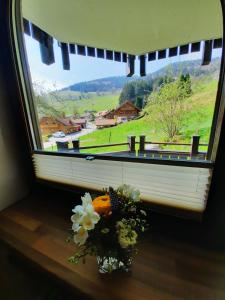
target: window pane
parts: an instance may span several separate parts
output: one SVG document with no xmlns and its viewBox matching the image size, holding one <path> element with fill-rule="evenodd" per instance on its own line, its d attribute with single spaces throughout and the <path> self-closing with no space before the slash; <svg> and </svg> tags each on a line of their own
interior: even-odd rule
<svg viewBox="0 0 225 300">
<path fill-rule="evenodd" d="M 34 99 L 37 111 L 43 150 L 48 151 L 68 151 L 76 153 L 97 154 L 142 158 L 193 159 L 205 160 L 208 149 L 218 84 L 221 59 L 221 46 L 218 39 L 212 52 L 212 58 L 209 64 L 203 65 L 202 61 L 205 42 L 195 43 L 172 48 L 135 58 L 134 67 L 134 76 L 126 77 L 127 55 L 122 53 L 70 44 L 59 43 L 53 39 L 53 49 L 56 63 L 50 64 L 41 63 L 40 46 L 35 38 L 25 34 L 25 41 L 34 92 Z M 68 53 L 64 55 L 65 48 Z"/>
</svg>

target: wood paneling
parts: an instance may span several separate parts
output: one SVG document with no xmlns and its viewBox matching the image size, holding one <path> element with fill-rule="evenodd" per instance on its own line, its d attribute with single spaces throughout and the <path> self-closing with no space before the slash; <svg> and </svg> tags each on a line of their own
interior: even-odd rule
<svg viewBox="0 0 225 300">
<path fill-rule="evenodd" d="M 77 201 L 71 202 L 71 196 L 66 200 L 48 195 L 39 197 L 31 197 L 0 213 L 0 237 L 11 246 L 37 266 L 70 287 L 91 299 L 121 299 L 137 300 L 141 299 L 168 300 L 183 299 L 194 300 L 198 299 L 211 300 L 217 299 L 221 300 L 225 299 L 224 287 L 225 277 L 225 268 L 224 264 L 225 254 L 211 250 L 177 239 L 171 239 L 165 231 L 165 235 L 158 234 L 154 231 L 154 227 L 142 241 L 139 247 L 140 251 L 134 262 L 131 274 L 119 274 L 110 276 L 104 275 L 99 275 L 95 257 L 88 258 L 86 264 L 73 265 L 67 262 L 67 257 L 73 253 L 74 246 L 66 243 L 67 231 L 71 227 L 70 220 L 71 210 Z"/>
</svg>

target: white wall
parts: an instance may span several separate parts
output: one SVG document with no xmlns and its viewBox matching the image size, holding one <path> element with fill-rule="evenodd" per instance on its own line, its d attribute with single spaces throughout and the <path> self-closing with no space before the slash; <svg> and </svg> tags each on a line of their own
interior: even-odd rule
<svg viewBox="0 0 225 300">
<path fill-rule="evenodd" d="M 17 150 L 17 146 L 20 138 L 16 136 L 15 129 L 12 122 L 13 118 L 6 103 L 11 100 L 5 95 L 4 87 L 0 76 L 0 211 L 15 202 L 23 198 L 27 193 L 27 189 L 25 181 L 25 176 L 23 172 L 23 165 L 20 157 Z"/>
</svg>

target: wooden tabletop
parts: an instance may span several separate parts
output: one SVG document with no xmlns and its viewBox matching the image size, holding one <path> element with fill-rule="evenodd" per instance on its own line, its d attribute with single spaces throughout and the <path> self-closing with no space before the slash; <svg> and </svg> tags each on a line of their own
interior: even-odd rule
<svg viewBox="0 0 225 300">
<path fill-rule="evenodd" d="M 92 299 L 135 300 L 145 300 L 149 299 L 158 300 L 168 299 L 221 300 L 225 299 L 225 254 L 199 247 L 150 232 L 148 236 L 139 246 L 140 250 L 133 265 L 131 274 L 99 275 L 95 257 L 88 258 L 85 264 L 73 265 L 66 260 L 73 252 L 74 246 L 65 242 L 70 226 L 70 217 L 73 204 L 63 199 L 57 200 L 46 195 L 46 197 L 31 196 L 5 210 L 0 213 L 0 238 L 20 253 L 59 280 L 59 279 L 75 290 L 80 292 L 84 297 Z"/>
</svg>

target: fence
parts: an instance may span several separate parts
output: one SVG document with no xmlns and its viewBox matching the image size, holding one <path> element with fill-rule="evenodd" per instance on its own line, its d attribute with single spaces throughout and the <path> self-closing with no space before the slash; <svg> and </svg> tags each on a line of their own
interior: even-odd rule
<svg viewBox="0 0 225 300">
<path fill-rule="evenodd" d="M 127 146 L 127 150 L 123 151 L 116 152 L 112 152 L 113 155 L 126 155 L 138 157 L 155 158 L 180 159 L 194 159 L 207 160 L 207 152 L 202 152 L 198 150 L 200 146 L 206 147 L 209 145 L 204 143 L 200 143 L 200 136 L 193 136 L 191 142 L 191 143 L 162 142 L 146 141 L 146 136 L 144 135 L 139 136 L 139 141 L 136 141 L 136 136 L 127 136 L 127 142 L 122 143 L 106 144 L 97 145 L 89 146 L 80 146 L 80 140 L 73 140 L 72 143 L 73 147 L 69 149 L 69 142 L 56 142 L 58 151 L 67 151 L 79 153 L 82 150 L 87 150 L 91 149 L 112 147 L 123 146 Z M 164 146 L 175 146 L 177 147 L 182 146 L 186 146 L 190 147 L 190 151 L 166 150 L 160 149 Z M 148 144 L 151 147 L 147 147 Z"/>
</svg>

